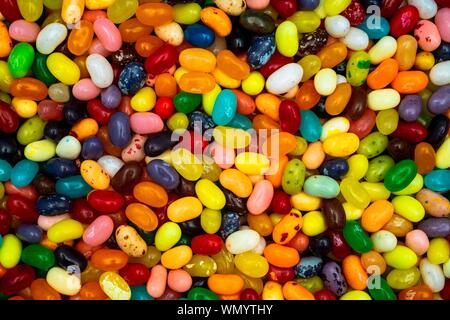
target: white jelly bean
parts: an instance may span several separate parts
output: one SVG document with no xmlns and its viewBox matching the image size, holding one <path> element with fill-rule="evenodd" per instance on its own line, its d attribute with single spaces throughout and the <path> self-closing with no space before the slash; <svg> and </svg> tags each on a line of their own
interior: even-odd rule
<svg viewBox="0 0 450 320">
<path fill-rule="evenodd" d="M 437 64 L 432 68 L 429 74 L 429 75 L 431 82 L 437 86 L 443 86 L 449 84 L 450 84 L 450 61 L 445 61 Z"/>
<path fill-rule="evenodd" d="M 385 89 L 375 90 L 369 93 L 367 99 L 368 107 L 373 110 L 377 111 L 395 108 L 399 104 L 401 99 L 400 94 L 396 90 L 388 88 L 389 89 Z"/>
<path fill-rule="evenodd" d="M 285 65 L 270 75 L 266 82 L 266 87 L 268 91 L 274 94 L 283 94 L 287 92 L 291 89 L 299 84 L 302 78 L 303 74 L 303 69 L 299 64 L 295 63 L 290 63 Z"/>
<path fill-rule="evenodd" d="M 60 140 L 56 148 L 56 154 L 61 158 L 72 160 L 74 160 L 78 158 L 81 152 L 81 145 L 79 141 L 79 140 L 72 136 L 66 136 Z"/>
<path fill-rule="evenodd" d="M 316 90 L 320 95 L 327 96 L 331 95 L 335 90 L 337 85 L 337 76 L 336 72 L 332 69 L 328 68 L 327 68 L 320 70 L 315 76 L 314 81 L 314 85 Z"/>
<path fill-rule="evenodd" d="M 106 172 L 111 178 L 114 177 L 117 172 L 121 169 L 124 164 L 124 162 L 120 159 L 114 156 L 109 155 L 105 155 L 98 159 L 98 163 Z"/>
<path fill-rule="evenodd" d="M 81 287 L 81 282 L 80 275 L 76 273 L 72 274 L 65 270 L 59 267 L 52 267 L 48 272 L 46 278 L 48 284 L 54 289 L 61 294 L 71 296 L 76 295 L 80 291 Z M 72 272 L 76 272 L 73 269 Z"/>
<path fill-rule="evenodd" d="M 408 0 L 408 4 L 413 6 L 417 8 L 419 12 L 419 15 L 421 19 L 427 19 L 427 20 L 432 18 L 436 15 L 438 8 L 437 3 L 433 0 Z"/>
<path fill-rule="evenodd" d="M 41 30 L 38 35 L 36 41 L 36 48 L 39 52 L 43 54 L 48 55 L 54 51 L 58 46 L 60 44 L 64 41 L 67 36 L 67 28 L 63 24 L 54 22 L 56 23 L 51 23 Z"/>
<path fill-rule="evenodd" d="M 325 21 L 325 28 L 328 34 L 335 38 L 341 38 L 345 37 L 350 30 L 350 24 L 349 20 L 345 17 L 341 15 L 336 15 L 338 16 L 331 16 L 326 18 Z"/>
<path fill-rule="evenodd" d="M 327 138 L 335 134 L 348 132 L 348 131 L 350 127 L 350 123 L 348 119 L 344 117 L 336 117 L 327 121 L 322 127 L 322 132 L 321 141 L 323 141 Z"/>
<path fill-rule="evenodd" d="M 396 236 L 392 233 L 388 231 L 384 230 L 380 230 L 380 231 L 373 233 L 371 236 L 374 246 L 374 250 L 381 253 L 382 252 L 387 252 L 391 251 L 395 248 L 397 244 L 397 240 Z"/>
<path fill-rule="evenodd" d="M 369 43 L 369 38 L 366 32 L 357 28 L 351 27 L 349 31 L 344 38 L 341 38 L 341 41 L 350 49 L 355 51 L 364 50 L 368 47 Z"/>
<path fill-rule="evenodd" d="M 249 251 L 255 248 L 259 243 L 260 239 L 260 235 L 255 231 L 250 229 L 251 230 L 240 230 L 233 233 L 227 237 L 226 242 L 226 247 L 229 252 L 233 254 L 238 254 Z"/>
<path fill-rule="evenodd" d="M 382 38 L 370 49 L 368 53 L 371 59 L 371 63 L 375 65 L 380 63 L 385 60 L 394 56 L 397 50 L 397 43 L 396 39 L 390 36 L 386 36 Z"/>
<path fill-rule="evenodd" d="M 99 54 L 94 53 L 88 56 L 86 60 L 86 66 L 92 80 L 95 85 L 100 88 L 105 88 L 109 87 L 112 83 L 114 78 L 113 70 L 111 65 L 106 58 Z"/>
<path fill-rule="evenodd" d="M 432 264 L 427 258 L 423 258 L 420 262 L 420 270 L 422 277 L 423 281 L 433 292 L 437 292 L 441 291 L 444 287 L 445 283 L 445 278 L 442 269 L 440 265 Z"/>
</svg>

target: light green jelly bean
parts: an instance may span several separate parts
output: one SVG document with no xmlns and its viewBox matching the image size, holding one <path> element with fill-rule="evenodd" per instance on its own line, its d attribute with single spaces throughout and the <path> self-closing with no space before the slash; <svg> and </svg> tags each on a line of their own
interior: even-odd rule
<svg viewBox="0 0 450 320">
<path fill-rule="evenodd" d="M 34 116 L 23 123 L 20 127 L 17 133 L 17 139 L 19 143 L 23 145 L 27 145 L 31 143 L 39 140 L 44 137 L 44 130 L 46 122 L 41 119 L 38 116 Z"/>
<path fill-rule="evenodd" d="M 285 192 L 291 195 L 297 194 L 297 193 L 301 192 L 304 183 L 305 177 L 305 173 L 306 169 L 304 164 L 301 160 L 297 159 L 293 159 L 288 162 L 283 173 L 282 182 L 282 187 Z"/>
<path fill-rule="evenodd" d="M 48 160 L 55 156 L 56 152 L 56 144 L 52 141 L 48 139 L 43 139 L 45 140 L 36 141 L 29 144 L 25 147 L 24 154 L 26 158 L 32 161 L 39 162 L 47 161 Z"/>
<path fill-rule="evenodd" d="M 417 284 L 419 280 L 421 275 L 419 270 L 417 267 L 413 267 L 405 270 L 396 269 L 392 270 L 387 276 L 386 280 L 390 287 L 396 290 L 401 290 L 409 288 Z"/>
<path fill-rule="evenodd" d="M 368 159 L 373 158 L 379 155 L 387 148 L 388 142 L 388 137 L 378 132 L 373 132 L 364 138 L 360 143 L 357 153 L 365 155 Z"/>
<path fill-rule="evenodd" d="M 376 157 L 369 162 L 369 165 L 365 178 L 368 182 L 379 182 L 383 180 L 386 174 L 395 164 L 395 162 L 390 156 L 386 155 Z"/>
<path fill-rule="evenodd" d="M 349 84 L 355 87 L 358 87 L 364 84 L 366 80 L 369 73 L 370 62 L 370 58 L 369 54 L 363 51 L 360 51 L 353 54 L 349 61 L 347 65 L 346 73 L 346 77 Z"/>
<path fill-rule="evenodd" d="M 315 276 L 313 277 L 304 279 L 302 278 L 301 278 L 294 280 L 305 288 L 312 293 L 314 293 L 324 288 L 323 281 L 319 276 Z"/>
</svg>

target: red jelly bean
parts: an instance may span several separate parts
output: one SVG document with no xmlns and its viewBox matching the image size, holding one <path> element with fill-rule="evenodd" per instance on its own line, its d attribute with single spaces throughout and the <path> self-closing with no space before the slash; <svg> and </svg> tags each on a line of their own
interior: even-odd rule
<svg viewBox="0 0 450 320">
<path fill-rule="evenodd" d="M 12 22 L 16 20 L 22 19 L 22 16 L 18 7 L 17 0 L 0 0 L 0 12 L 8 21 Z"/>
<path fill-rule="evenodd" d="M 103 213 L 113 213 L 119 210 L 123 207 L 124 203 L 124 199 L 122 195 L 115 191 L 103 190 L 96 190 L 89 194 L 87 199 L 91 207 Z"/>
<path fill-rule="evenodd" d="M 293 268 L 283 268 L 279 267 L 269 264 L 269 269 L 267 275 L 268 280 L 277 282 L 278 283 L 283 284 L 294 279 L 295 277 L 295 273 Z"/>
<path fill-rule="evenodd" d="M 0 209 L 0 234 L 2 235 L 6 235 L 8 232 L 10 228 L 12 219 L 11 218 L 11 217 L 5 209 Z"/>
<path fill-rule="evenodd" d="M 263 76 L 263 77 L 267 79 L 271 74 L 283 66 L 293 61 L 293 59 L 289 57 L 286 57 L 281 54 L 277 51 L 271 56 L 271 57 L 267 63 L 259 69 L 259 71 Z"/>
<path fill-rule="evenodd" d="M 403 2 L 403 0 L 383 0 L 381 7 L 381 15 L 386 18 L 388 19 L 394 15 L 399 7 Z"/>
<path fill-rule="evenodd" d="M 206 255 L 212 256 L 218 253 L 222 250 L 223 246 L 223 241 L 220 236 L 213 234 L 206 234 L 193 237 L 191 241 L 191 249 L 195 254 Z"/>
<path fill-rule="evenodd" d="M 350 123 L 350 127 L 348 132 L 356 134 L 359 138 L 360 139 L 362 139 L 370 133 L 374 127 L 376 123 L 376 114 L 373 110 L 369 109 L 366 109 L 361 117 L 357 120 L 351 120 Z"/>
<path fill-rule="evenodd" d="M 294 134 L 298 132 L 301 122 L 301 118 L 299 108 L 296 102 L 288 100 L 284 100 L 280 103 L 279 110 L 279 114 L 280 126 L 281 130 Z"/>
<path fill-rule="evenodd" d="M 154 77 L 169 70 L 177 61 L 178 53 L 175 47 L 167 43 L 165 43 L 146 59 L 144 66 L 148 74 L 152 77 Z"/>
<path fill-rule="evenodd" d="M 18 129 L 19 123 L 19 119 L 17 114 L 12 109 L 9 105 L 2 101 L 0 101 L 0 131 L 6 133 L 13 133 Z"/>
<path fill-rule="evenodd" d="M 398 10 L 392 18 L 390 22 L 390 34 L 394 37 L 399 37 L 403 35 L 407 34 L 413 30 L 419 20 L 419 12 L 417 8 L 411 5 L 406 5 Z"/>
<path fill-rule="evenodd" d="M 260 298 L 258 294 L 254 289 L 250 288 L 245 288 L 247 289 L 242 290 L 240 294 L 240 299 L 243 300 L 259 300 Z"/>
<path fill-rule="evenodd" d="M 330 291 L 326 289 L 321 289 L 323 290 L 320 290 L 315 293 L 314 294 L 315 299 L 318 300 L 337 300 L 336 296 Z"/>
<path fill-rule="evenodd" d="M 6 208 L 11 216 L 16 219 L 22 222 L 35 222 L 38 218 L 38 214 L 35 207 L 35 202 L 27 199 L 19 195 L 9 195 L 6 204 Z"/>
<path fill-rule="evenodd" d="M 97 121 L 98 125 L 107 125 L 111 117 L 115 112 L 115 110 L 106 108 L 101 102 L 100 100 L 96 99 L 88 102 L 87 107 L 87 111 L 90 117 Z"/>
<path fill-rule="evenodd" d="M 352 26 L 356 26 L 362 23 L 363 22 L 366 15 L 364 6 L 358 1 L 360 0 L 352 0 L 351 4 L 340 14 L 342 15 L 348 19 L 351 25 Z"/>
<path fill-rule="evenodd" d="M 174 112 L 175 109 L 174 104 L 171 98 L 167 97 L 160 97 L 157 101 L 153 110 L 155 113 L 161 117 L 161 119 L 166 120 L 170 118 Z"/>
<path fill-rule="evenodd" d="M 340 232 L 328 230 L 326 234 L 330 238 L 332 245 L 332 251 L 331 251 L 334 256 L 339 259 L 342 259 L 346 257 L 352 253 L 351 249 Z"/>
<path fill-rule="evenodd" d="M 284 192 L 282 191 L 275 191 L 271 202 L 271 210 L 274 212 L 282 214 L 287 214 L 291 211 L 292 207 L 290 200 L 290 196 Z"/>
<path fill-rule="evenodd" d="M 57 121 L 61 121 L 64 117 L 63 112 L 64 105 L 51 100 L 42 100 L 38 105 L 38 115 L 42 120 L 47 121 L 53 120 Z"/>
<path fill-rule="evenodd" d="M 278 12 L 281 17 L 286 18 L 287 18 L 294 14 L 297 10 L 297 4 L 296 0 L 271 0 L 270 3 L 274 9 Z"/>
<path fill-rule="evenodd" d="M 71 211 L 71 217 L 76 220 L 77 220 L 82 223 L 89 224 L 94 221 L 98 214 L 90 205 L 87 200 L 83 199 L 76 199 L 73 203 Z"/>
<path fill-rule="evenodd" d="M 126 265 L 121 269 L 120 269 L 119 273 L 130 286 L 134 286 L 141 285 L 145 284 L 150 276 L 150 272 L 145 265 L 144 265 L 140 263 L 129 263 Z"/>
<path fill-rule="evenodd" d="M 20 264 L 8 270 L 3 277 L 0 278 L 0 293 L 7 295 L 13 295 L 26 288 L 30 286 L 33 281 L 36 277 L 35 270 L 31 266 Z"/>
<path fill-rule="evenodd" d="M 417 122 L 406 122 L 400 121 L 396 130 L 392 133 L 392 137 L 396 138 L 400 138 L 405 140 L 411 143 L 418 143 L 422 141 L 426 138 L 428 133 L 426 128 L 421 124 Z"/>
</svg>

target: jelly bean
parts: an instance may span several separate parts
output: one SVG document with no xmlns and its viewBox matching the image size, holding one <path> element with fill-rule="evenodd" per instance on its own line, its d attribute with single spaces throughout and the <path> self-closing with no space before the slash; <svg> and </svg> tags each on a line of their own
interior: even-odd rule
<svg viewBox="0 0 450 320">
<path fill-rule="evenodd" d="M 369 43 L 369 38 L 367 34 L 367 33 L 360 29 L 354 27 L 350 27 L 350 28 L 346 35 L 343 37 L 341 41 L 350 49 L 355 51 L 364 50 L 368 47 Z"/>
<path fill-rule="evenodd" d="M 399 191 L 405 188 L 413 180 L 415 176 L 417 171 L 417 167 L 415 163 L 411 160 L 403 160 L 390 169 L 386 174 L 384 181 L 385 186 L 391 191 Z"/>
<path fill-rule="evenodd" d="M 414 34 L 420 48 L 425 51 L 433 51 L 437 49 L 441 43 L 441 37 L 438 30 L 436 26 L 433 22 L 426 20 L 420 20 L 415 27 Z"/>
<path fill-rule="evenodd" d="M 253 38 L 249 48 L 248 49 L 248 53 L 247 60 L 251 67 L 258 68 L 266 64 L 274 53 L 276 49 L 275 38 L 271 35 L 261 35 Z"/>
<path fill-rule="evenodd" d="M 35 52 L 32 46 L 27 43 L 22 42 L 15 45 L 12 50 L 9 56 L 7 61 L 9 70 L 11 74 L 14 78 L 20 78 L 25 76 L 31 67 L 35 56 Z"/>
<path fill-rule="evenodd" d="M 373 249 L 373 243 L 371 239 L 367 235 L 364 231 L 359 223 L 355 221 L 347 221 L 344 227 L 343 232 L 344 237 L 347 242 L 352 248 L 354 250 L 361 253 L 365 253 Z"/>
<path fill-rule="evenodd" d="M 336 73 L 333 69 L 326 68 L 321 70 L 315 75 L 314 82 L 315 88 L 318 93 L 325 96 L 329 96 L 330 95 L 335 91 L 336 87 Z"/>
<path fill-rule="evenodd" d="M 79 80 L 80 76 L 80 70 L 78 66 L 71 60 L 68 57 L 61 53 L 57 52 L 58 53 L 52 53 L 48 58 L 46 62 L 48 68 L 54 77 L 63 83 L 69 85 L 73 85 Z"/>
<path fill-rule="evenodd" d="M 290 63 L 283 66 L 270 75 L 266 82 L 266 87 L 269 92 L 276 94 L 283 94 L 287 92 L 295 86 L 301 81 L 303 74 L 302 67 L 298 64 L 294 63 Z"/>
<path fill-rule="evenodd" d="M 423 258 L 420 263 L 420 271 L 424 282 L 433 292 L 437 292 L 442 290 L 445 284 L 444 276 L 441 267 L 437 265 L 430 262 L 427 258 Z"/>
</svg>

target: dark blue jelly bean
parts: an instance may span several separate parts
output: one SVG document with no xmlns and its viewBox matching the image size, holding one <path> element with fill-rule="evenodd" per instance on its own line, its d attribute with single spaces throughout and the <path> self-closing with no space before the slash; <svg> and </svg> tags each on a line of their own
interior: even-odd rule
<svg viewBox="0 0 450 320">
<path fill-rule="evenodd" d="M 226 212 L 226 213 L 222 215 L 222 221 L 219 233 L 222 238 L 225 239 L 231 234 L 239 230 L 240 226 L 240 218 L 238 213 L 234 212 Z"/>
<path fill-rule="evenodd" d="M 192 237 L 199 235 L 204 233 L 203 228 L 202 230 L 200 218 L 196 218 L 191 220 L 190 220 L 179 223 L 179 225 L 183 235 L 186 235 Z"/>
<path fill-rule="evenodd" d="M 347 173 L 349 169 L 349 166 L 346 159 L 341 158 L 337 158 L 335 159 L 329 160 L 324 163 L 319 169 L 320 173 L 323 175 L 328 176 L 334 179 L 339 179 Z"/>
<path fill-rule="evenodd" d="M 434 55 L 436 60 L 436 64 L 445 61 L 450 60 L 450 43 L 442 41 L 441 45 L 434 51 L 433 52 Z"/>
<path fill-rule="evenodd" d="M 429 143 L 437 150 L 442 143 L 443 143 L 449 129 L 449 120 L 445 115 L 440 114 L 432 118 L 432 119 L 427 129 L 428 133 L 426 140 Z"/>
<path fill-rule="evenodd" d="M 102 156 L 103 154 L 103 145 L 99 138 L 95 137 L 97 136 L 93 136 L 88 138 L 84 141 L 82 148 L 82 157 L 87 160 L 96 160 Z"/>
<path fill-rule="evenodd" d="M 18 153 L 19 150 L 16 142 L 14 138 L 10 137 L 3 137 L 5 138 L 0 138 L 0 159 L 6 160 L 7 161 L 11 164 L 13 164 L 14 160 L 20 159 L 20 155 Z"/>
<path fill-rule="evenodd" d="M 215 40 L 215 33 L 211 29 L 204 25 L 197 23 L 188 26 L 184 32 L 185 40 L 190 44 L 196 47 L 206 48 L 212 45 Z"/>
<path fill-rule="evenodd" d="M 43 233 L 42 229 L 38 226 L 34 224 L 22 223 L 16 229 L 16 234 L 18 238 L 29 243 L 38 243 L 42 240 L 43 234 Z"/>
<path fill-rule="evenodd" d="M 129 118 L 127 114 L 123 112 L 117 112 L 111 116 L 108 126 L 108 134 L 112 144 L 118 147 L 123 148 L 129 144 L 131 140 L 131 132 Z"/>
<path fill-rule="evenodd" d="M 231 51 L 236 54 L 239 54 L 244 52 L 247 51 L 250 45 L 250 41 L 249 34 L 246 30 L 242 28 L 238 22 L 233 25 L 233 27 L 231 33 L 226 37 L 227 49 Z"/>
<path fill-rule="evenodd" d="M 274 36 L 270 34 L 271 35 L 266 35 L 256 36 L 253 38 L 250 46 L 247 53 L 247 61 L 253 68 L 257 69 L 266 64 L 271 57 L 275 53 L 276 47 Z"/>
<path fill-rule="evenodd" d="M 321 257 L 325 257 L 330 252 L 332 248 L 332 244 L 331 240 L 328 236 L 324 235 L 317 235 L 319 236 L 312 237 L 310 238 L 309 245 L 308 247 L 310 252 L 315 256 Z"/>
<path fill-rule="evenodd" d="M 302 10 L 309 11 L 316 9 L 320 3 L 320 0 L 297 0 L 298 10 Z"/>
<path fill-rule="evenodd" d="M 74 161 L 66 159 L 58 158 L 53 158 L 48 161 L 45 166 L 45 173 L 55 178 L 64 178 L 68 177 L 73 176 L 79 173 L 79 168 L 75 165 Z"/>
<path fill-rule="evenodd" d="M 144 145 L 144 151 L 146 155 L 150 157 L 154 157 L 158 156 L 167 150 L 175 146 L 179 142 L 176 139 L 172 140 L 172 132 L 166 131 L 157 134 L 147 139 Z"/>
<path fill-rule="evenodd" d="M 39 198 L 37 202 L 36 209 L 38 213 L 47 216 L 53 216 L 63 214 L 68 212 L 71 208 L 71 200 L 69 197 L 62 195 L 50 195 L 52 196 L 47 196 Z"/>
<path fill-rule="evenodd" d="M 82 119 L 86 117 L 86 112 L 85 103 L 84 105 L 81 101 L 75 100 L 65 104 L 63 108 L 63 113 L 65 121 L 68 125 L 72 126 L 76 123 Z"/>
<path fill-rule="evenodd" d="M 71 273 L 81 272 L 85 270 L 87 266 L 87 260 L 85 256 L 81 253 L 72 247 L 67 245 L 62 245 L 57 247 L 54 252 L 57 265 Z"/>
<path fill-rule="evenodd" d="M 70 130 L 70 128 L 65 122 L 61 121 L 48 121 L 45 126 L 44 131 L 44 136 L 48 138 L 57 141 L 61 140 L 61 139 L 69 134 Z"/>
<path fill-rule="evenodd" d="M 308 257 L 302 257 L 301 261 L 295 266 L 295 273 L 297 277 L 302 278 L 310 278 L 317 275 L 321 270 L 323 266 L 323 260 L 318 257 L 310 256 Z"/>
<path fill-rule="evenodd" d="M 142 64 L 137 62 L 133 62 L 125 66 L 125 67 L 120 74 L 118 82 L 118 86 L 121 92 L 125 95 L 133 95 L 140 89 L 144 86 L 146 78 L 146 74 L 144 68 Z"/>
<path fill-rule="evenodd" d="M 366 9 L 371 6 L 378 6 L 380 9 L 383 1 L 384 0 L 362 0 L 360 1 Z"/>
<path fill-rule="evenodd" d="M 151 160 L 147 165 L 147 171 L 151 179 L 153 180 L 165 188 L 169 190 L 175 189 L 178 185 L 180 181 L 178 172 L 172 168 L 168 163 L 164 161 L 159 159 Z"/>
<path fill-rule="evenodd" d="M 193 130 L 197 132 L 204 132 L 215 127 L 215 125 L 212 119 L 206 114 L 202 112 L 198 111 L 195 111 L 189 114 L 189 129 Z"/>
</svg>

